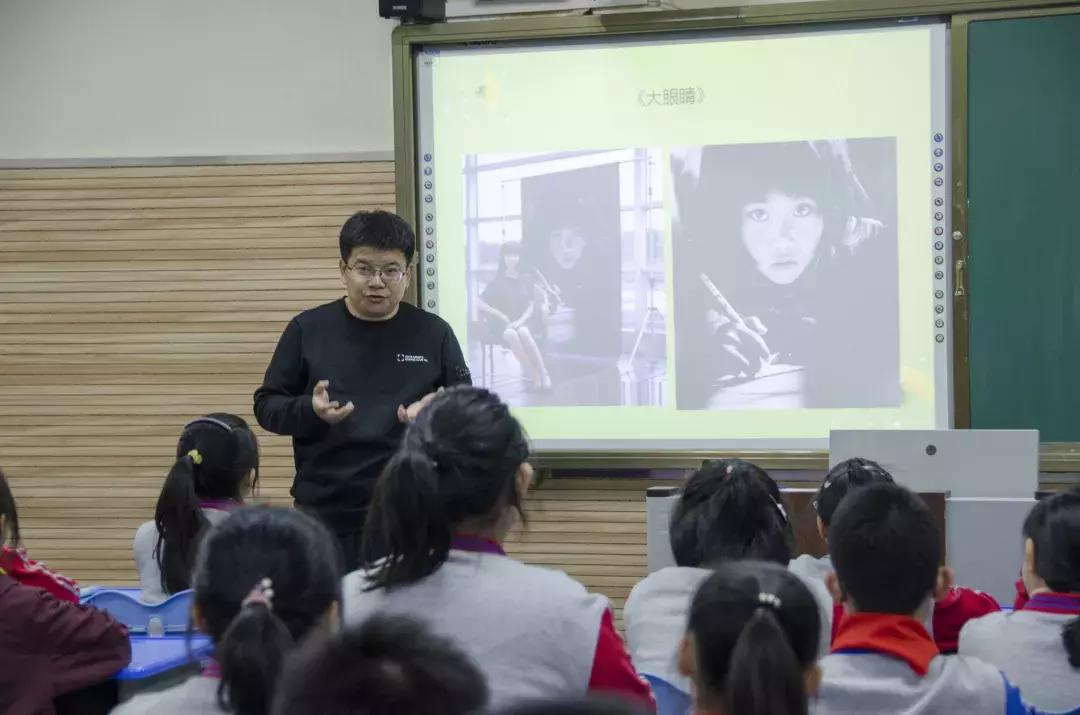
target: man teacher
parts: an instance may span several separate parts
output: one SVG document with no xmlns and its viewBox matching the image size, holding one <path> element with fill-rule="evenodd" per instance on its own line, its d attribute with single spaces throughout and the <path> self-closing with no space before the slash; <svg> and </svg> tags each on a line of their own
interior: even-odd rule
<svg viewBox="0 0 1080 715">
<path fill-rule="evenodd" d="M 414 272 L 415 234 L 401 217 L 385 211 L 360 211 L 347 220 L 339 233 L 340 273 L 346 297 L 303 312 L 292 319 L 280 338 L 261 387 L 254 394 L 254 413 L 260 425 L 269 432 L 292 436 L 296 474 L 291 492 L 297 507 L 318 517 L 336 534 L 349 571 L 362 564 L 361 537 L 375 482 L 399 443 L 406 425 L 440 388 L 472 383 L 470 373 L 454 333 L 444 320 L 402 301 Z"/>
</svg>

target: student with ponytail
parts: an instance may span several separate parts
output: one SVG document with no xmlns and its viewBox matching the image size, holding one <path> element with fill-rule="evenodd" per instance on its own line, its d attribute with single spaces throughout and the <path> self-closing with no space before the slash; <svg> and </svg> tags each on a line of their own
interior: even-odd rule
<svg viewBox="0 0 1080 715">
<path fill-rule="evenodd" d="M 639 672 L 658 678 L 685 693 L 689 693 L 690 681 L 680 673 L 676 657 L 678 645 L 684 634 L 688 609 L 697 590 L 714 569 L 724 563 L 740 560 L 761 560 L 787 566 L 791 558 L 794 538 L 778 485 L 765 470 L 749 462 L 739 459 L 709 460 L 684 485 L 680 498 L 671 515 L 669 533 L 675 565 L 655 571 L 634 586 L 626 603 L 624 621 L 633 661 Z M 818 603 L 820 624 L 819 655 L 827 653 L 833 601 L 822 580 L 803 579 Z"/>
<path fill-rule="evenodd" d="M 561 572 L 523 564 L 507 556 L 501 545 L 520 516 L 521 504 L 533 475 L 525 433 L 506 405 L 487 389 L 455 387 L 438 394 L 407 428 L 401 448 L 392 458 L 376 486 L 364 538 L 375 541 L 388 556 L 368 570 L 347 575 L 343 589 L 345 624 L 357 624 L 378 613 L 414 616 L 461 648 L 487 676 L 493 708 L 535 698 L 572 697 L 602 690 L 653 705 L 649 688 L 636 674 L 615 627 L 610 604 Z"/>
<path fill-rule="evenodd" d="M 1022 571 L 1024 584 L 1031 599 L 1020 610 L 1009 613 L 995 613 L 968 623 L 960 633 L 959 653 L 972 655 L 998 667 L 1022 690 L 1030 703 L 1042 711 L 1080 713 L 1080 491 L 1074 490 L 1044 498 L 1033 507 L 1023 526 L 1025 558 Z"/>
<path fill-rule="evenodd" d="M 209 527 L 220 522 L 256 488 L 258 482 L 259 454 L 256 437 L 243 419 L 232 414 L 214 413 L 192 421 L 185 426 L 177 446 L 177 458 L 167 476 L 156 505 L 154 520 L 143 523 L 136 532 L 133 547 L 144 602 L 157 602 L 176 592 L 188 589 L 199 541 Z"/>
<path fill-rule="evenodd" d="M 816 664 L 820 629 L 818 604 L 800 579 L 778 564 L 758 561 L 735 561 L 722 564 L 702 583 L 690 606 L 686 632 L 678 653 L 679 668 L 693 683 L 696 713 L 702 715 L 807 715 L 808 696 L 815 693 L 822 674 Z"/>
<path fill-rule="evenodd" d="M 266 507 L 240 508 L 208 534 L 200 546 L 193 579 L 194 595 L 193 619 L 199 630 L 209 635 L 215 646 L 215 661 L 202 674 L 168 690 L 136 697 L 113 712 L 119 715 L 179 715 L 189 713 L 267 715 L 285 656 L 309 635 L 330 631 L 337 620 L 341 571 L 340 557 L 330 532 L 317 520 L 298 511 Z"/>
</svg>

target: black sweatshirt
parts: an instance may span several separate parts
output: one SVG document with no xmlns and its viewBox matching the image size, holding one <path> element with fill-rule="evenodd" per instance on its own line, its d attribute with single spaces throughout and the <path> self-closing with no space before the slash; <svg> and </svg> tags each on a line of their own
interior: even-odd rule
<svg viewBox="0 0 1080 715">
<path fill-rule="evenodd" d="M 365 321 L 350 314 L 343 298 L 297 315 L 286 327 L 265 374 L 264 384 L 254 394 L 254 413 L 260 425 L 268 431 L 293 437 L 296 476 L 291 493 L 298 505 L 316 510 L 338 531 L 350 531 L 349 524 L 361 525 L 375 481 L 398 445 L 405 429 L 396 416 L 399 405 L 407 406 L 438 388 L 471 383 L 471 376 L 454 333 L 445 320 L 403 302 L 394 318 L 386 321 Z M 352 400 L 354 412 L 342 422 L 331 426 L 316 416 L 310 401 L 316 382 L 330 380 L 329 396 L 343 405 Z"/>
</svg>

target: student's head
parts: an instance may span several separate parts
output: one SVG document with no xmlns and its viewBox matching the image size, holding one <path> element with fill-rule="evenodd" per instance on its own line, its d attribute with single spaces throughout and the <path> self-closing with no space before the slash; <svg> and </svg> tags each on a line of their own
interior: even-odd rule
<svg viewBox="0 0 1080 715">
<path fill-rule="evenodd" d="M 819 531 L 823 537 L 827 539 L 828 528 L 836 511 L 844 497 L 854 489 L 872 484 L 884 482 L 892 483 L 894 481 L 890 473 L 874 461 L 862 458 L 851 458 L 836 465 L 828 472 L 819 488 L 814 504 L 817 515 Z"/>
<path fill-rule="evenodd" d="M 167 476 L 156 505 L 155 520 L 159 536 L 155 546 L 155 559 L 160 567 L 162 587 L 167 594 L 188 589 L 199 539 L 208 525 L 199 505 L 205 500 L 224 500 L 241 501 L 257 487 L 259 468 L 259 452 L 256 437 L 243 419 L 232 414 L 215 413 L 194 420 L 184 427 L 177 444 L 176 460 Z"/>
<path fill-rule="evenodd" d="M 635 705 L 616 698 L 580 698 L 576 699 L 565 699 L 545 700 L 518 704 L 499 711 L 496 715 L 648 715 L 646 711 Z"/>
<path fill-rule="evenodd" d="M 18 546 L 21 540 L 17 510 L 15 500 L 2 470 L 0 470 L 0 547 L 7 546 Z"/>
<path fill-rule="evenodd" d="M 277 690 L 273 712 L 277 715 L 312 713 L 323 715 L 467 715 L 481 712 L 487 703 L 488 692 L 484 676 L 465 654 L 447 639 L 433 635 L 418 623 L 403 617 L 375 616 L 362 624 L 327 638 L 312 639 L 291 658 Z"/>
<path fill-rule="evenodd" d="M 941 554 L 941 536 L 928 508 L 918 496 L 901 486 L 885 482 L 856 489 L 843 500 L 833 517 L 829 531 L 829 552 L 835 572 L 828 577 L 829 586 L 835 598 L 849 610 L 922 617 L 924 608 L 932 597 L 943 597 L 952 584 L 951 571 L 939 566 Z"/>
<path fill-rule="evenodd" d="M 415 249 L 415 235 L 412 229 L 401 217 L 387 211 L 358 211 L 343 224 L 339 239 L 341 276 L 351 310 L 361 318 L 374 321 L 390 319 L 396 315 L 401 301 L 408 286 L 412 269 L 411 264 Z"/>
<path fill-rule="evenodd" d="M 702 206 L 685 214 L 706 221 L 696 231 L 712 225 L 712 242 L 718 244 L 705 253 L 718 256 L 736 270 L 751 270 L 775 285 L 789 285 L 802 277 L 824 252 L 832 250 L 842 239 L 848 211 L 842 200 L 844 193 L 837 181 L 833 158 L 824 145 L 807 142 L 787 142 L 706 147 L 703 153 L 697 200 Z"/>
<path fill-rule="evenodd" d="M 793 537 L 776 483 L 765 471 L 753 464 L 736 458 L 708 462 L 687 481 L 670 520 L 669 531 L 672 550 L 677 565 L 689 567 L 708 567 L 726 561 L 742 559 L 755 559 L 787 564 L 791 557 Z"/>
<path fill-rule="evenodd" d="M 212 638 L 221 672 L 219 699 L 225 709 L 238 715 L 265 715 L 284 657 L 303 637 L 329 628 L 336 618 L 342 569 L 335 542 L 323 525 L 299 511 L 266 507 L 242 507 L 210 531 L 200 547 L 194 578 L 194 617 L 200 628 Z"/>
<path fill-rule="evenodd" d="M 1023 569 L 1023 581 L 1029 593 L 1048 588 L 1054 592 L 1080 593 L 1080 489 L 1045 497 L 1035 505 L 1024 522 L 1025 558 Z M 1063 640 L 1072 666 L 1080 669 L 1080 617 L 1068 622 L 1063 631 Z"/>
<path fill-rule="evenodd" d="M 500 245 L 499 264 L 498 271 L 500 275 L 505 275 L 509 272 L 520 272 L 522 249 L 521 243 L 517 241 L 508 241 Z"/>
<path fill-rule="evenodd" d="M 700 710 L 727 715 L 751 713 L 757 715 L 804 715 L 807 711 L 807 697 L 816 691 L 820 676 L 816 661 L 820 628 L 820 616 L 815 600 L 805 585 L 780 564 L 755 561 L 738 561 L 723 564 L 701 585 L 691 605 L 687 625 L 687 633 L 679 650 L 679 669 L 694 682 Z"/>
<path fill-rule="evenodd" d="M 408 427 L 398 452 L 394 455 L 376 485 L 365 534 L 366 541 L 380 544 L 387 556 L 373 576 L 375 586 L 387 587 L 414 582 L 436 571 L 448 558 L 453 532 L 465 532 L 503 538 L 519 514 L 520 502 L 532 478 L 528 442 L 521 426 L 498 396 L 482 388 L 454 387 L 438 394 Z"/>
</svg>

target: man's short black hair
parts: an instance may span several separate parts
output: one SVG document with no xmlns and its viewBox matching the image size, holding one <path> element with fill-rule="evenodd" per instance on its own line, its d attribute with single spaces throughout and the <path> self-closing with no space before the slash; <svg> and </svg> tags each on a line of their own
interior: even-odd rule
<svg viewBox="0 0 1080 715">
<path fill-rule="evenodd" d="M 374 616 L 360 625 L 327 638 L 315 639 L 304 646 L 291 660 L 279 682 L 273 710 L 274 715 L 290 715 L 294 713 L 318 713 L 322 715 L 467 715 L 481 712 L 487 703 L 488 691 L 484 677 L 477 667 L 450 641 L 432 634 L 415 620 L 399 616 Z"/>
<path fill-rule="evenodd" d="M 891 483 L 877 483 L 854 490 L 843 500 L 833 518 L 829 533 L 829 551 L 841 588 L 852 601 L 858 611 L 910 615 L 915 613 L 934 592 L 939 567 L 941 536 L 928 508 L 920 498 L 904 487 Z"/>
<path fill-rule="evenodd" d="M 707 567 L 730 560 L 749 559 L 769 561 L 786 565 L 792 556 L 793 533 L 781 502 L 781 494 L 775 482 L 764 470 L 753 464 L 739 459 L 726 459 L 706 462 L 685 484 L 679 501 L 672 512 L 669 529 L 672 552 L 677 565 L 687 567 Z"/>
<path fill-rule="evenodd" d="M 352 215 L 343 225 L 339 237 L 339 247 L 342 261 L 348 261 L 353 250 L 358 247 L 368 247 L 382 251 L 399 250 L 404 254 L 407 263 L 411 263 L 415 250 L 415 235 L 412 229 L 404 219 L 391 212 L 377 210 L 375 211 L 359 211 Z"/>
</svg>

